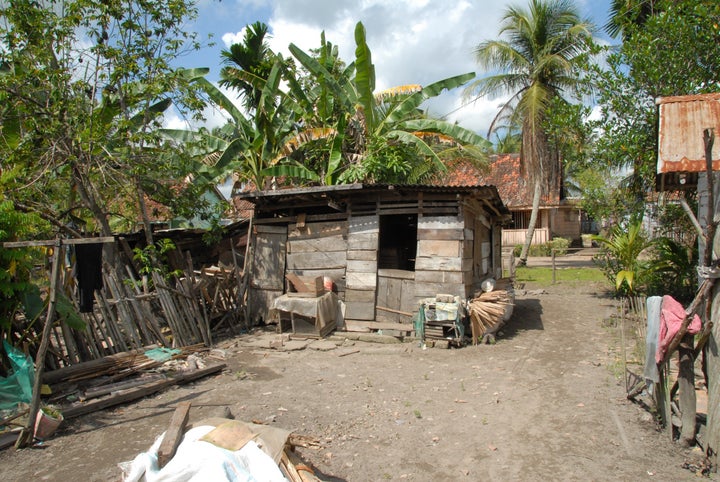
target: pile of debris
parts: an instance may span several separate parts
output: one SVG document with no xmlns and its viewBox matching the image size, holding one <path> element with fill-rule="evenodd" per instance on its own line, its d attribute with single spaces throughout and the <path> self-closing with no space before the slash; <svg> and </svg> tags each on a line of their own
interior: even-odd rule
<svg viewBox="0 0 720 482">
<path fill-rule="evenodd" d="M 191 402 L 179 402 L 166 432 L 159 436 L 149 450 L 138 455 L 131 461 L 120 464 L 125 482 L 133 482 L 143 480 L 210 480 L 224 482 L 240 480 L 254 480 L 302 482 L 319 481 L 311 467 L 303 462 L 295 452 L 295 446 L 312 447 L 320 446 L 319 441 L 275 427 L 262 424 L 244 422 L 230 418 L 210 418 L 188 425 Z"/>
<path fill-rule="evenodd" d="M 226 367 L 213 352 L 201 344 L 174 349 L 153 346 L 116 354 L 43 373 L 42 403 L 60 414 L 62 421 L 78 417 L 114 406 L 136 400 L 164 390 L 175 385 L 185 384 L 220 372 Z M 18 437 L 20 427 L 27 426 L 28 408 L 19 403 L 17 409 L 0 419 L 0 428 L 5 427 L 5 431 L 0 431 L 0 449 L 14 444 Z"/>
</svg>

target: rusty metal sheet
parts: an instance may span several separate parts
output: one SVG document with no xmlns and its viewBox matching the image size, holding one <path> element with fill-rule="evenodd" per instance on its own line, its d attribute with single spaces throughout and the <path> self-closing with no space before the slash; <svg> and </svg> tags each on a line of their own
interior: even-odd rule
<svg viewBox="0 0 720 482">
<path fill-rule="evenodd" d="M 658 151 L 657 174 L 680 172 L 702 172 L 706 169 L 705 152 L 703 138 L 703 131 L 708 128 L 714 128 L 716 137 L 712 152 L 713 170 L 720 170 L 720 93 L 659 98 L 657 102 L 659 108 Z"/>
</svg>

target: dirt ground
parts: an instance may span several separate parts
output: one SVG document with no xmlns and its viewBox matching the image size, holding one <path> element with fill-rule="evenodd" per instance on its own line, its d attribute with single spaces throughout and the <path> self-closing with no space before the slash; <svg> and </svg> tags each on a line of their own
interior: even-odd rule
<svg viewBox="0 0 720 482">
<path fill-rule="evenodd" d="M 658 430 L 648 410 L 627 400 L 620 376 L 617 329 L 604 322 L 616 312 L 616 304 L 597 286 L 589 284 L 577 287 L 557 284 L 544 293 L 519 291 L 514 313 L 497 344 L 450 349 L 421 348 L 417 341 L 394 344 L 347 340 L 340 333 L 321 341 L 292 340 L 277 350 L 268 345 L 279 336 L 269 331 L 230 339 L 217 345 L 229 368 L 221 374 L 114 409 L 109 409 L 71 421 L 41 447 L 16 451 L 11 448 L 0 453 L 0 468 L 3 481 L 52 480 L 120 480 L 119 462 L 130 460 L 146 449 L 166 429 L 177 402 L 191 401 L 190 423 L 223 414 L 227 406 L 237 420 L 258 420 L 319 439 L 322 448 L 298 448 L 300 456 L 313 466 L 321 480 L 340 481 L 412 480 L 417 481 L 464 480 L 694 480 L 698 477 L 682 465 L 699 456 L 699 449 L 685 451 Z"/>
</svg>

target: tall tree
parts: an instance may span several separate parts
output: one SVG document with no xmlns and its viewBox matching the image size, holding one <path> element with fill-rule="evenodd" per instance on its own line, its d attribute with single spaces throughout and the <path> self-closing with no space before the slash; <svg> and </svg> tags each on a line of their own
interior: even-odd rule
<svg viewBox="0 0 720 482">
<path fill-rule="evenodd" d="M 586 56 L 592 46 L 592 28 L 590 23 L 579 16 L 572 2 L 565 0 L 531 0 L 527 8 L 509 7 L 503 16 L 499 35 L 504 38 L 482 42 L 475 48 L 476 60 L 483 69 L 490 72 L 498 72 L 473 82 L 467 89 L 468 95 L 510 94 L 510 98 L 501 108 L 495 119 L 506 118 L 508 114 L 521 126 L 522 134 L 521 160 L 524 172 L 533 188 L 533 205 L 525 241 L 518 262 L 526 265 L 529 247 L 532 241 L 537 221 L 541 196 L 560 174 L 560 164 L 557 150 L 551 145 L 544 125 L 554 99 L 565 99 L 579 92 L 582 83 L 581 74 L 586 62 Z"/>
<path fill-rule="evenodd" d="M 637 200 L 635 215 L 642 216 L 643 200 L 646 193 L 654 188 L 656 171 L 657 109 L 655 102 L 657 97 L 717 92 L 720 82 L 720 25 L 720 3 L 712 0 L 653 0 L 649 16 L 644 17 L 642 23 L 623 22 L 623 44 L 611 50 L 605 66 L 598 67 L 594 76 L 597 86 L 597 98 L 602 114 L 598 130 L 601 134 L 598 140 L 595 157 L 609 168 L 629 170 L 628 197 Z"/>
<path fill-rule="evenodd" d="M 184 31 L 185 22 L 196 14 L 193 4 L 171 0 L 153 0 L 145 2 L 109 2 L 90 0 L 19 0 L 3 3 L 0 9 L 0 119 L 3 127 L 0 137 L 0 155 L 7 167 L 17 169 L 18 175 L 2 194 L 19 206 L 41 214 L 59 227 L 69 223 L 86 224 L 86 230 L 112 234 L 114 220 L 124 216 L 135 222 L 140 214 L 147 224 L 148 217 L 144 199 L 169 179 L 182 179 L 190 167 L 181 163 L 182 155 L 164 156 L 155 130 L 171 101 L 180 109 L 195 109 L 199 107 L 188 84 L 189 79 L 171 67 L 170 62 L 186 50 L 198 47 L 193 34 Z"/>
<path fill-rule="evenodd" d="M 255 112 L 259 105 L 262 93 L 262 83 L 267 80 L 275 62 L 277 56 L 270 48 L 267 42 L 269 26 L 259 21 L 245 27 L 242 42 L 233 44 L 227 50 L 223 50 L 221 54 L 224 66 L 220 73 L 220 85 L 237 90 L 242 95 L 243 105 L 249 112 Z"/>
<path fill-rule="evenodd" d="M 657 13 L 659 13 L 658 0 L 612 0 L 610 7 L 610 17 L 604 28 L 607 33 L 613 37 L 617 37 L 621 32 L 624 38 L 628 38 L 633 29 L 643 25 L 648 18 Z"/>
</svg>

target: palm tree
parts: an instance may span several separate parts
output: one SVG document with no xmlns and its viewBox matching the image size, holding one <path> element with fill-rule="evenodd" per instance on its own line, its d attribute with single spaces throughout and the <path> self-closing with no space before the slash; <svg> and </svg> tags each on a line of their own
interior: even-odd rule
<svg viewBox="0 0 720 482">
<path fill-rule="evenodd" d="M 262 93 L 261 83 L 267 80 L 273 67 L 277 56 L 269 47 L 265 39 L 268 35 L 268 26 L 260 21 L 246 26 L 243 41 L 230 46 L 229 50 L 223 50 L 221 54 L 225 66 L 221 69 L 219 85 L 238 90 L 243 98 L 243 105 L 250 112 L 257 110 Z"/>
<path fill-rule="evenodd" d="M 642 26 L 649 17 L 659 12 L 659 0 L 612 0 L 610 8 L 610 17 L 604 28 L 610 36 L 615 37 L 622 33 L 623 39 L 627 39 L 629 33 L 627 30 L 628 26 Z"/>
<path fill-rule="evenodd" d="M 569 94 L 577 94 L 581 85 L 580 73 L 584 56 L 589 50 L 592 40 L 592 28 L 589 22 L 580 18 L 572 3 L 567 0 L 531 0 L 527 9 L 508 7 L 503 18 L 499 34 L 507 39 L 491 40 L 480 43 L 475 49 L 476 59 L 482 68 L 494 73 L 471 84 L 466 91 L 469 95 L 510 94 L 510 98 L 501 108 L 495 120 L 510 118 L 521 126 L 522 137 L 521 156 L 523 170 L 534 190 L 532 210 L 525 241 L 518 262 L 523 266 L 527 261 L 527 255 L 534 233 L 542 194 L 557 178 L 561 171 L 558 153 L 550 143 L 544 124 L 553 100 Z"/>
</svg>

